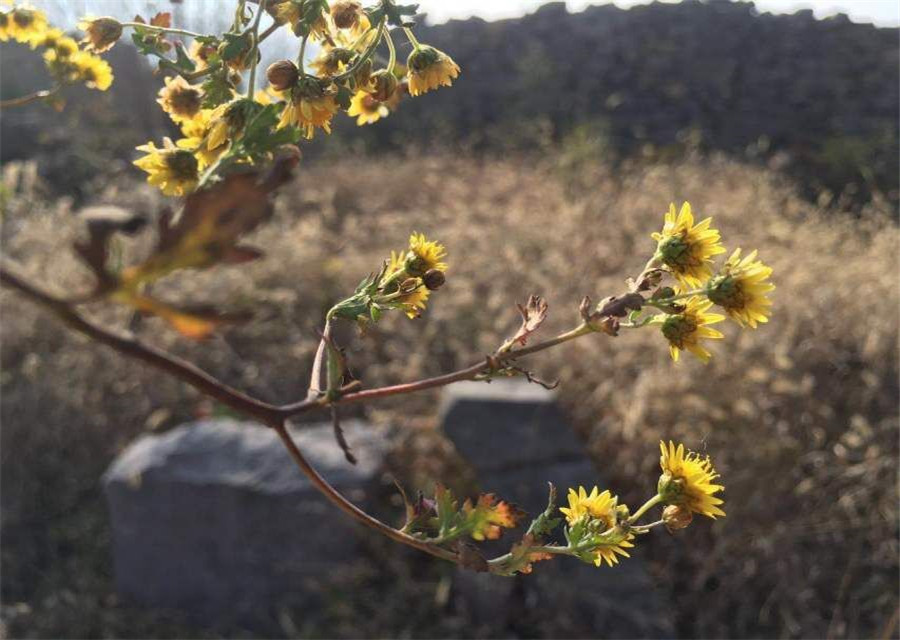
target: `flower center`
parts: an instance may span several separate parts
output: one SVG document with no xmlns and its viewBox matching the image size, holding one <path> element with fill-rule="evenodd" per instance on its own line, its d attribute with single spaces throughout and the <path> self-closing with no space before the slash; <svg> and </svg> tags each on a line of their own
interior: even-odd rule
<svg viewBox="0 0 900 640">
<path fill-rule="evenodd" d="M 167 167 L 175 179 L 183 181 L 187 181 L 196 179 L 198 175 L 198 164 L 197 160 L 191 152 L 184 150 L 177 150 L 167 154 L 165 160 Z"/>
<path fill-rule="evenodd" d="M 727 309 L 740 309 L 745 307 L 747 301 L 742 288 L 741 282 L 730 275 L 721 275 L 713 279 L 708 288 L 707 294 L 709 299 L 713 302 Z"/>
<path fill-rule="evenodd" d="M 669 315 L 665 320 L 662 326 L 662 333 L 669 342 L 680 348 L 684 345 L 685 341 L 697 330 L 697 324 L 693 319 L 688 317 L 683 314 Z"/>
</svg>

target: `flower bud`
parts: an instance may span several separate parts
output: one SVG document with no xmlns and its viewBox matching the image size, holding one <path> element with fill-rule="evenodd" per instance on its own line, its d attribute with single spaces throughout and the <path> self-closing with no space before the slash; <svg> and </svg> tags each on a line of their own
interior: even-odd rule
<svg viewBox="0 0 900 640">
<path fill-rule="evenodd" d="M 397 78 L 390 72 L 384 69 L 372 73 L 370 80 L 372 88 L 371 94 L 374 99 L 380 102 L 388 100 L 397 90 L 398 82 Z"/>
<path fill-rule="evenodd" d="M 437 269 L 429 269 L 423 277 L 423 282 L 428 290 L 436 290 L 445 284 L 446 280 L 444 272 Z"/>
<path fill-rule="evenodd" d="M 266 73 L 267 80 L 273 88 L 279 91 L 285 91 L 296 83 L 299 77 L 299 71 L 295 64 L 289 60 L 283 59 L 272 64 L 267 68 Z"/>
<path fill-rule="evenodd" d="M 693 518 L 691 510 L 681 505 L 669 505 L 663 510 L 662 519 L 668 531 L 672 533 L 677 530 L 683 529 L 691 524 Z"/>
<path fill-rule="evenodd" d="M 667 472 L 660 475 L 657 489 L 658 493 L 665 504 L 677 504 L 681 502 L 684 491 L 684 479 L 674 477 Z"/>
<path fill-rule="evenodd" d="M 353 0 L 339 0 L 331 5 L 331 15 L 334 22 L 335 26 L 341 29 L 347 29 L 355 27 L 359 22 L 362 11 L 360 2 Z"/>
<path fill-rule="evenodd" d="M 400 284 L 398 290 L 401 294 L 406 295 L 414 292 L 419 286 L 419 281 L 415 278 L 407 278 Z"/>
</svg>

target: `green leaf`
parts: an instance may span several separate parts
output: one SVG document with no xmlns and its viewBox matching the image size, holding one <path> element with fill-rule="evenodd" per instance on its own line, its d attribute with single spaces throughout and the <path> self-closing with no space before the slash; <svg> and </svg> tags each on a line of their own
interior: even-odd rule
<svg viewBox="0 0 900 640">
<path fill-rule="evenodd" d="M 231 100 L 233 96 L 234 88 L 229 79 L 227 70 L 221 70 L 208 76 L 204 81 L 202 85 L 204 96 L 202 106 L 205 108 L 213 108 Z"/>
<path fill-rule="evenodd" d="M 534 519 L 529 527 L 527 534 L 536 538 L 548 535 L 559 525 L 561 519 L 552 517 L 556 514 L 556 505 L 557 493 L 556 488 L 552 483 L 548 483 L 549 487 L 548 505 L 546 509 Z"/>
<path fill-rule="evenodd" d="M 450 491 L 440 483 L 435 488 L 435 509 L 437 517 L 437 525 L 439 536 L 443 537 L 449 535 L 459 522 L 458 504 Z"/>
</svg>

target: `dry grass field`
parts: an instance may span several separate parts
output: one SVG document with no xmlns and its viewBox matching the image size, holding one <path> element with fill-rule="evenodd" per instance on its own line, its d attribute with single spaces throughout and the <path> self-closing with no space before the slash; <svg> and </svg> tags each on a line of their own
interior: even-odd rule
<svg viewBox="0 0 900 640">
<path fill-rule="evenodd" d="M 708 367 L 690 359 L 674 365 L 661 335 L 651 330 L 585 338 L 528 361 L 545 378 L 559 378 L 561 398 L 595 459 L 626 501 L 636 501 L 656 483 L 658 439 L 674 437 L 713 455 L 725 481 L 728 518 L 694 523 L 686 536 L 652 535 L 639 549 L 671 604 L 680 637 L 896 637 L 898 568 L 898 231 L 892 211 L 875 203 L 860 216 L 818 210 L 777 174 L 721 158 L 613 167 L 594 164 L 436 156 L 307 164 L 279 197 L 276 219 L 252 238 L 269 255 L 257 264 L 171 278 L 156 289 L 171 298 L 256 309 L 255 320 L 200 344 L 185 341 L 150 319 L 139 332 L 266 399 L 285 401 L 302 395 L 323 312 L 417 230 L 448 245 L 448 282 L 419 321 L 394 314 L 348 347 L 351 367 L 367 386 L 403 381 L 469 364 L 497 346 L 518 325 L 514 303 L 538 292 L 551 303 L 547 334 L 573 324 L 582 295 L 598 299 L 621 290 L 625 277 L 638 273 L 655 246 L 650 238 L 670 201 L 689 200 L 701 216 L 712 215 L 728 247 L 756 248 L 776 272 L 773 321 L 752 333 L 729 326 Z M 178 618 L 125 608 L 113 596 L 107 545 L 109 534 L 98 477 L 125 443 L 145 429 L 165 429 L 210 408 L 192 391 L 67 332 L 49 315 L 2 291 L 2 544 L 4 617 L 10 636 L 164 637 L 237 632 L 193 629 Z M 405 605 L 375 607 L 358 598 L 325 606 L 307 623 L 285 626 L 285 636 L 563 636 L 590 632 L 546 618 L 527 629 L 475 628 L 434 594 L 450 569 L 375 542 L 387 565 L 346 578 L 364 586 L 417 591 L 380 599 Z M 78 226 L 65 201 L 47 202 L 33 193 L 8 193 L 3 239 L 5 253 L 57 290 L 75 290 L 89 277 L 67 249 Z M 372 419 L 397 425 L 397 451 L 397 472 L 414 484 L 457 472 L 435 426 L 435 394 L 425 393 L 358 408 Z M 108 184 L 95 200 L 155 211 L 158 201 L 145 185 L 124 180 Z M 147 238 L 122 244 L 125 258 L 147 249 Z M 123 313 L 96 309 L 111 322 L 125 323 Z"/>
</svg>

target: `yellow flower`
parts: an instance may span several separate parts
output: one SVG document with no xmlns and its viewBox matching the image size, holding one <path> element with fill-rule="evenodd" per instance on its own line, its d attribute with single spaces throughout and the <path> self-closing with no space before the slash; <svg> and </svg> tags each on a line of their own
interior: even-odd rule
<svg viewBox="0 0 900 640">
<path fill-rule="evenodd" d="M 314 69 L 317 75 L 321 77 L 332 76 L 337 74 L 343 71 L 347 64 L 357 54 L 349 49 L 341 47 L 335 47 L 333 48 L 323 48 L 319 54 L 314 60 L 310 62 L 309 66 Z"/>
<path fill-rule="evenodd" d="M 711 277 L 712 257 L 725 252 L 725 248 L 720 243 L 720 235 L 717 230 L 710 228 L 712 218 L 706 218 L 695 226 L 690 204 L 685 201 L 677 215 L 674 202 L 665 216 L 665 222 L 662 232 L 652 234 L 653 239 L 658 241 L 657 256 L 671 271 L 676 279 L 686 288 L 698 287 Z"/>
<path fill-rule="evenodd" d="M 0 41 L 6 41 L 11 38 L 18 42 L 32 45 L 43 36 L 48 28 L 47 18 L 44 12 L 28 7 L 22 6 L 14 8 L 10 11 L 3 13 L 3 19 L 0 23 Z"/>
<path fill-rule="evenodd" d="M 181 122 L 181 131 L 185 137 L 176 141 L 176 146 L 192 152 L 198 160 L 198 171 L 202 171 L 214 163 L 226 148 L 224 143 L 210 149 L 207 143 L 213 109 L 201 109 L 195 117 Z"/>
<path fill-rule="evenodd" d="M 92 54 L 82 51 L 78 51 L 69 56 L 68 60 L 74 67 L 76 71 L 77 79 L 83 82 L 89 88 L 105 91 L 110 87 L 113 81 L 113 75 L 110 65 L 104 60 Z"/>
<path fill-rule="evenodd" d="M 720 322 L 725 319 L 723 315 L 707 313 L 708 309 L 712 306 L 712 302 L 701 297 L 693 296 L 684 302 L 684 309 L 681 313 L 656 316 L 661 326 L 662 332 L 670 344 L 670 353 L 673 360 L 677 362 L 681 350 L 688 350 L 705 363 L 709 361 L 712 354 L 700 343 L 701 339 L 722 339 L 722 333 L 707 326 Z"/>
<path fill-rule="evenodd" d="M 209 60 L 217 51 L 215 46 L 204 44 L 196 40 L 191 43 L 188 53 L 188 55 L 195 64 L 198 71 L 205 69 L 209 66 Z"/>
<path fill-rule="evenodd" d="M 568 494 L 569 508 L 561 507 L 560 511 L 566 516 L 567 522 L 571 525 L 586 515 L 592 518 L 603 521 L 607 529 L 616 525 L 616 519 L 617 497 L 612 495 L 607 489 L 601 493 L 595 485 L 589 495 L 582 485 L 577 492 L 570 488 Z"/>
<path fill-rule="evenodd" d="M 756 259 L 757 254 L 755 250 L 742 259 L 739 247 L 726 262 L 721 273 L 710 280 L 707 285 L 707 295 L 712 302 L 724 308 L 727 315 L 741 326 L 756 328 L 758 323 L 768 322 L 768 316 L 772 302 L 766 295 L 776 287 L 768 280 L 773 270 Z"/>
<path fill-rule="evenodd" d="M 616 528 L 603 536 L 603 542 L 597 546 L 594 550 L 595 557 L 594 562 L 595 566 L 600 567 L 605 560 L 609 567 L 619 563 L 618 555 L 626 557 L 630 557 L 630 555 L 625 549 L 634 547 L 634 544 L 630 541 L 634 539 L 634 534 L 624 529 Z"/>
<path fill-rule="evenodd" d="M 276 18 L 281 22 L 288 23 L 296 35 L 301 35 L 298 31 L 301 21 L 309 23 L 307 14 L 315 12 L 311 25 L 309 36 L 314 39 L 325 39 L 329 32 L 329 28 L 326 15 L 322 10 L 321 3 L 317 2 L 307 2 L 291 0 L 285 0 L 275 8 Z"/>
<path fill-rule="evenodd" d="M 306 83 L 282 94 L 287 100 L 279 124 L 279 128 L 291 125 L 299 126 L 307 139 L 311 139 L 316 128 L 321 128 L 327 133 L 331 133 L 331 122 L 339 107 L 334 98 L 333 92 L 324 90 L 310 83 Z"/>
<path fill-rule="evenodd" d="M 626 549 L 634 546 L 630 541 L 635 537 L 627 527 L 617 527 L 619 509 L 618 498 L 606 490 L 601 493 L 595 485 L 589 495 L 583 486 L 576 491 L 570 488 L 568 494 L 569 507 L 560 508 L 570 526 L 575 525 L 584 519 L 600 524 L 600 532 L 597 538 L 597 544 L 592 551 L 594 555 L 594 564 L 599 567 L 605 561 L 610 567 L 619 562 L 618 555 L 630 557 Z"/>
<path fill-rule="evenodd" d="M 347 112 L 349 116 L 357 116 L 357 125 L 361 126 L 374 123 L 380 119 L 389 115 L 390 111 L 384 103 L 378 101 L 371 95 L 364 91 L 358 91 L 351 100 L 351 105 Z"/>
<path fill-rule="evenodd" d="M 146 152 L 145 156 L 135 161 L 134 164 L 148 173 L 148 182 L 153 185 L 159 186 L 165 195 L 184 196 L 196 188 L 199 178 L 199 172 L 198 161 L 190 151 L 177 148 L 170 139 L 165 138 L 163 148 L 156 148 L 153 142 L 137 147 L 138 150 Z"/>
<path fill-rule="evenodd" d="M 385 279 L 391 280 L 393 275 L 399 287 L 408 286 L 412 291 L 399 297 L 393 301 L 401 305 L 403 310 L 410 319 L 418 318 L 424 309 L 431 292 L 420 278 L 412 278 L 414 287 L 407 283 L 398 281 L 403 277 L 396 274 L 405 270 L 406 252 L 402 251 L 398 252 L 392 251 L 389 265 L 385 273 Z"/>
<path fill-rule="evenodd" d="M 409 56 L 407 62 L 409 77 L 409 91 L 412 96 L 417 96 L 442 86 L 451 86 L 453 79 L 457 78 L 460 72 L 459 66 L 444 52 L 429 46 L 420 46 L 412 51 Z"/>
<path fill-rule="evenodd" d="M 119 21 L 110 17 L 102 17 L 98 18 L 85 18 L 78 22 L 78 28 L 86 32 L 86 37 L 82 42 L 85 46 L 86 50 L 100 53 L 108 50 L 114 46 L 121 36 L 123 28 Z"/>
<path fill-rule="evenodd" d="M 187 82 L 181 75 L 165 78 L 165 86 L 159 92 L 157 101 L 164 111 L 169 114 L 173 121 L 180 123 L 195 117 L 200 112 L 203 96 L 202 89 Z"/>
<path fill-rule="evenodd" d="M 55 54 L 59 59 L 67 58 L 78 50 L 78 43 L 72 38 L 66 36 L 62 30 L 55 28 L 48 28 L 41 38 L 36 39 L 33 43 L 35 47 L 43 47 L 55 50 Z"/>
<path fill-rule="evenodd" d="M 422 277 L 430 270 L 435 269 L 443 272 L 447 270 L 447 264 L 441 261 L 446 255 L 446 248 L 441 244 L 434 241 L 428 241 L 425 235 L 413 232 L 409 239 L 409 248 L 405 260 L 405 267 L 408 274 L 415 277 Z"/>
<path fill-rule="evenodd" d="M 683 443 L 677 446 L 671 441 L 667 444 L 660 442 L 661 457 L 660 464 L 662 472 L 658 485 L 658 492 L 666 504 L 676 504 L 686 507 L 692 512 L 713 518 L 726 515 L 720 507 L 724 501 L 714 496 L 716 493 L 725 490 L 723 486 L 714 483 L 719 477 L 715 470 L 709 457 L 702 458 L 696 453 L 686 451 Z"/>
</svg>

